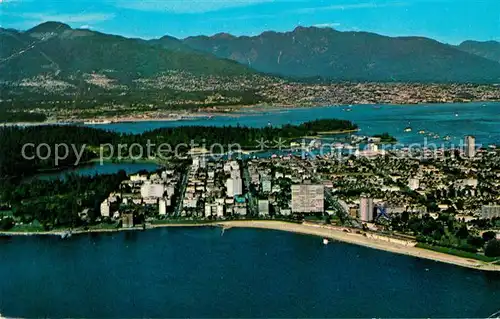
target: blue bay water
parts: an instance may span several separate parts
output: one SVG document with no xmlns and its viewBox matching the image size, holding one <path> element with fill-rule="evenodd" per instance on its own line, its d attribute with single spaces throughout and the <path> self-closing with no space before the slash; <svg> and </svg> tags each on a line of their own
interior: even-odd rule
<svg viewBox="0 0 500 319">
<path fill-rule="evenodd" d="M 319 237 L 265 230 L 231 229 L 222 236 L 217 228 L 176 228 L 123 233 L 78 235 L 64 241 L 55 237 L 28 237 L 0 238 L 0 311 L 3 315 L 26 317 L 89 317 L 110 318 L 155 317 L 485 317 L 500 309 L 500 274 L 482 272 L 439 263 L 336 242 L 325 246 Z"/>
<path fill-rule="evenodd" d="M 316 119 L 333 118 L 351 120 L 360 127 L 360 135 L 371 135 L 387 132 L 398 139 L 399 143 L 406 145 L 412 144 L 427 145 L 433 144 L 446 147 L 450 146 L 461 147 L 465 135 L 475 135 L 477 146 L 500 145 L 500 103 L 459 103 L 454 104 L 389 105 L 359 105 L 350 107 L 350 111 L 346 111 L 347 107 L 341 106 L 285 109 L 280 109 L 264 112 L 249 112 L 190 119 L 178 121 L 148 121 L 106 124 L 102 125 L 87 125 L 92 127 L 119 132 L 137 134 L 150 130 L 165 127 L 176 127 L 192 125 L 209 126 L 233 126 L 264 127 L 268 125 L 278 126 L 288 124 L 298 124 Z M 133 173 L 143 169 L 151 171 L 156 169 L 153 164 L 130 163 L 112 164 L 107 163 L 102 166 L 96 165 L 53 173 L 43 174 L 47 178 L 60 178 L 71 172 L 86 175 L 98 173 L 114 173 L 123 168 L 129 173 Z M 258 156 L 270 156 L 274 153 L 271 151 Z M 406 127 L 412 127 L 412 132 L 405 132 Z M 418 134 L 423 129 L 427 134 Z M 449 136 L 449 140 L 443 139 Z"/>
<path fill-rule="evenodd" d="M 425 136 L 429 142 L 442 143 L 445 136 L 450 136 L 450 141 L 445 143 L 458 143 L 466 135 L 475 135 L 478 143 L 485 145 L 500 143 L 500 103 L 470 103 L 460 104 L 451 104 L 392 105 L 360 105 L 352 106 L 350 111 L 346 111 L 346 107 L 340 106 L 289 109 L 280 109 L 266 112 L 246 113 L 237 113 L 232 115 L 216 116 L 209 118 L 199 118 L 177 121 L 151 121 L 127 123 L 115 123 L 103 125 L 94 125 L 93 127 L 128 133 L 138 133 L 163 127 L 175 127 L 188 125 L 221 126 L 238 125 L 252 127 L 263 127 L 269 125 L 277 126 L 287 124 L 298 124 L 315 119 L 334 118 L 350 120 L 359 125 L 361 134 L 369 135 L 387 132 L 397 138 L 401 143 L 406 144 L 416 143 L 423 144 Z M 439 135 L 439 138 L 417 133 L 421 130 Z M 406 127 L 411 127 L 413 132 L 404 132 Z"/>
<path fill-rule="evenodd" d="M 320 238 L 272 231 L 233 229 L 221 237 L 219 229 L 180 229 L 153 229 L 145 232 L 79 235 L 63 241 L 55 237 L 28 237 L 0 238 L 0 313 L 10 316 L 33 317 L 100 317 L 104 318 L 147 317 L 484 317 L 500 310 L 500 275 L 475 271 L 454 266 L 340 243 L 323 246 Z M 282 110 L 260 113 L 169 122 L 114 123 L 95 127 L 130 133 L 138 133 L 155 128 L 185 125 L 241 125 L 255 127 L 270 125 L 296 124 L 320 118 L 338 118 L 352 120 L 360 126 L 362 134 L 390 133 L 404 143 L 422 143 L 424 136 L 418 134 L 419 129 L 443 136 L 449 135 L 454 143 L 467 134 L 475 135 L 479 143 L 486 145 L 500 143 L 500 103 L 471 103 L 448 105 L 382 106 L 353 106 L 349 113 L 342 107 L 330 107 Z M 102 166 L 80 168 L 73 172 L 81 174 L 112 173 L 124 168 L 128 173 L 144 169 L 153 170 L 153 164 L 106 164 Z M 413 132 L 403 132 L 409 125 Z"/>
</svg>

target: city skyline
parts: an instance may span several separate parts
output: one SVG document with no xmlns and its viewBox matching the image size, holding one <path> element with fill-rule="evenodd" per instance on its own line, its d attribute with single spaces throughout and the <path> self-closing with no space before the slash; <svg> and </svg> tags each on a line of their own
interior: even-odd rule
<svg viewBox="0 0 500 319">
<path fill-rule="evenodd" d="M 4 0 L 0 2 L 0 25 L 5 28 L 25 30 L 47 21 L 58 21 L 66 23 L 75 28 L 89 28 L 97 31 L 129 37 L 156 38 L 167 35 L 183 38 L 196 35 L 211 35 L 222 32 L 238 35 L 257 35 L 268 30 L 280 32 L 289 31 L 299 26 L 331 27 L 340 31 L 366 31 L 391 36 L 424 36 L 443 42 L 454 44 L 470 39 L 479 41 L 500 40 L 500 27 L 498 13 L 500 4 L 490 0 L 475 2 L 464 0 L 456 2 L 446 0 L 368 1 L 359 0 L 353 1 L 254 0 L 224 1 L 153 1 L 138 2 L 113 0 L 95 0 L 89 4 L 79 1 L 62 2 L 58 1 Z"/>
</svg>

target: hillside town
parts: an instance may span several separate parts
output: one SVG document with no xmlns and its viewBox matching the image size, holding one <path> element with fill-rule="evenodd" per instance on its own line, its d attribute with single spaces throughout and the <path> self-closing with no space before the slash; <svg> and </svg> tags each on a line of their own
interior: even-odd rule
<svg viewBox="0 0 500 319">
<path fill-rule="evenodd" d="M 135 79 L 129 88 L 102 74 L 85 74 L 83 81 L 84 89 L 66 81 L 44 76 L 40 76 L 18 82 L 0 82 L 0 106 L 5 106 L 10 113 L 23 114 L 28 112 L 42 115 L 49 121 L 67 122 L 94 121 L 103 121 L 112 122 L 155 119 L 179 119 L 204 114 L 233 112 L 248 108 L 265 107 L 304 107 L 334 105 L 380 104 L 413 104 L 500 101 L 500 88 L 495 85 L 467 84 L 376 83 L 326 83 L 303 83 L 275 77 L 259 75 L 232 77 L 195 75 L 188 72 L 171 71 L 153 78 Z"/>
</svg>

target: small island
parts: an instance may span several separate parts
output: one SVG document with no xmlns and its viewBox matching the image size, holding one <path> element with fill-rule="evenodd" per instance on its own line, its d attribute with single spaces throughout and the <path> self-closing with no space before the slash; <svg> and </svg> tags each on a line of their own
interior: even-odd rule
<svg viewBox="0 0 500 319">
<path fill-rule="evenodd" d="M 392 137 L 389 133 L 385 132 L 385 133 L 373 135 L 372 139 L 373 138 L 377 139 L 379 143 L 384 144 L 392 144 L 397 143 L 397 139 L 393 136 Z"/>
</svg>

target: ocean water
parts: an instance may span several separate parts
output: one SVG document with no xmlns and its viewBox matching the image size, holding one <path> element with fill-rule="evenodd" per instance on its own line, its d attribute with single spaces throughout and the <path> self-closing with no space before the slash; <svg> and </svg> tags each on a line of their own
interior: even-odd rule
<svg viewBox="0 0 500 319">
<path fill-rule="evenodd" d="M 280 126 L 286 124 L 298 124 L 316 119 L 335 118 L 350 120 L 359 125 L 361 135 L 371 135 L 387 132 L 398 139 L 398 143 L 407 146 L 414 143 L 421 145 L 435 145 L 439 147 L 462 147 L 464 135 L 475 135 L 477 146 L 500 145 L 500 103 L 467 103 L 465 104 L 433 104 L 411 105 L 360 105 L 349 107 L 350 111 L 346 111 L 348 107 L 340 106 L 288 109 L 281 109 L 264 112 L 249 112 L 209 118 L 199 118 L 177 121 L 147 121 L 127 123 L 116 123 L 101 125 L 87 125 L 92 127 L 120 132 L 138 134 L 146 131 L 163 127 L 175 127 L 192 125 L 209 126 L 233 126 L 238 125 L 252 127 L 264 127 L 268 125 Z M 96 164 L 84 167 L 39 175 L 42 178 L 62 178 L 68 173 L 91 175 L 98 173 L 114 173 L 123 168 L 129 173 L 133 173 L 143 169 L 151 171 L 156 169 L 155 164 L 134 163 L 124 163 L 116 164 L 106 163 L 102 166 Z M 269 157 L 275 153 L 273 150 L 256 154 L 251 154 L 263 157 Z M 406 127 L 412 127 L 412 132 L 405 132 Z M 418 134 L 422 129 L 426 134 Z"/>
<path fill-rule="evenodd" d="M 337 242 L 322 245 L 322 238 L 268 230 L 230 229 L 221 236 L 219 228 L 175 228 L 107 234 L 84 234 L 65 240 L 54 237 L 14 237 L 0 238 L 0 311 L 4 316 L 61 318 L 66 317 L 117 318 L 160 317 L 422 317 L 486 317 L 500 309 L 500 274 L 483 272 Z"/>
<path fill-rule="evenodd" d="M 311 120 L 327 118 L 336 118 L 350 120 L 359 125 L 361 134 L 369 135 L 387 132 L 397 138 L 402 143 L 406 145 L 413 143 L 425 144 L 424 138 L 427 138 L 427 143 L 453 143 L 457 145 L 465 135 L 475 135 L 478 143 L 485 145 L 500 143 L 500 103 L 470 103 L 460 104 L 451 104 L 392 105 L 353 105 L 348 112 L 346 106 L 338 106 L 274 110 L 274 111 L 250 113 L 237 113 L 226 116 L 215 116 L 211 118 L 200 118 L 178 121 L 151 121 L 128 123 L 115 123 L 103 125 L 93 125 L 93 127 L 128 133 L 138 133 L 162 127 L 174 127 L 187 125 L 220 126 L 238 125 L 253 127 L 263 127 L 269 125 L 298 124 Z M 403 132 L 408 127 L 412 127 L 412 132 Z M 426 131 L 425 135 L 419 134 L 420 129 Z M 449 135 L 449 141 L 442 140 Z"/>
</svg>

